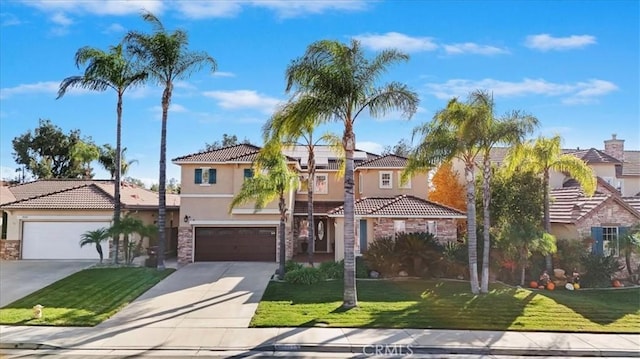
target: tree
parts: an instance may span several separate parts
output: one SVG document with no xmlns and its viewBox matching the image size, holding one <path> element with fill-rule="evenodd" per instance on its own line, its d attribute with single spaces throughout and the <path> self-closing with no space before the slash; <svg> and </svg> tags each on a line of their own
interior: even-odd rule
<svg viewBox="0 0 640 359">
<path fill-rule="evenodd" d="M 120 195 L 121 175 L 121 156 L 122 150 L 121 141 L 123 98 L 126 91 L 130 88 L 140 84 L 147 78 L 147 73 L 139 69 L 136 63 L 124 53 L 122 44 L 110 47 L 108 52 L 95 48 L 87 46 L 80 48 L 75 55 L 75 63 L 78 68 L 86 65 L 83 75 L 67 77 L 61 82 L 58 93 L 58 99 L 64 96 L 68 88 L 81 88 L 101 92 L 111 89 L 117 93 L 116 114 L 116 143 L 114 168 L 118 170 L 111 176 L 115 178 L 114 187 L 114 223 L 117 224 L 120 219 L 121 205 Z M 117 249 L 114 255 L 114 262 L 118 264 L 118 254 Z M 118 247 L 118 239 L 114 239 L 114 247 Z"/>
<path fill-rule="evenodd" d="M 117 174 L 117 170 L 116 163 L 118 161 L 116 149 L 109 144 L 104 144 L 99 150 L 100 154 L 98 158 L 99 163 L 110 173 L 111 179 L 116 179 Z M 128 148 L 124 147 L 121 151 L 120 159 L 121 166 L 120 175 L 125 176 L 132 164 L 139 162 L 135 160 L 126 161 L 126 157 L 125 154 Z"/>
<path fill-rule="evenodd" d="M 384 151 L 383 149 L 382 155 L 386 155 L 391 154 L 403 157 L 408 157 L 410 154 L 412 149 L 410 143 L 408 143 L 408 141 L 403 138 L 396 145 L 392 146 L 385 146 Z"/>
<path fill-rule="evenodd" d="M 482 266 L 481 287 L 480 289 L 482 293 L 488 293 L 489 275 L 490 236 L 490 210 L 491 192 L 490 187 L 492 171 L 490 152 L 498 144 L 515 145 L 521 143 L 526 135 L 532 132 L 538 124 L 538 120 L 534 117 L 523 113 L 519 111 L 513 111 L 500 118 L 495 118 L 494 111 L 495 104 L 491 95 L 483 91 L 476 91 L 471 94 L 471 101 L 480 109 L 484 112 L 484 120 L 477 129 L 481 134 L 479 144 L 481 150 L 482 162 L 483 192 L 482 196 L 483 200 L 483 233 L 484 245 Z"/>
<path fill-rule="evenodd" d="M 639 223 L 629 228 L 625 228 L 624 231 L 620 231 L 619 236 L 620 236 L 619 243 L 620 248 L 622 253 L 624 253 L 626 269 L 627 268 L 628 275 L 633 276 L 633 271 L 631 259 L 632 254 L 640 252 L 640 223 Z"/>
<path fill-rule="evenodd" d="M 206 67 L 210 68 L 212 72 L 216 69 L 216 60 L 205 52 L 196 52 L 188 50 L 188 33 L 183 30 L 176 30 L 172 32 L 168 32 L 156 16 L 148 12 L 143 14 L 143 19 L 153 27 L 153 34 L 148 34 L 132 31 L 125 36 L 125 41 L 128 51 L 143 64 L 150 77 L 164 88 L 161 101 L 162 111 L 159 169 L 159 207 L 157 221 L 159 230 L 158 235 L 158 269 L 164 269 L 164 255 L 166 235 L 165 229 L 166 215 L 166 145 L 168 112 L 172 96 L 174 81 L 187 78 L 194 72 Z"/>
<path fill-rule="evenodd" d="M 90 179 L 94 176 L 93 172 L 93 168 L 91 166 L 91 162 L 99 158 L 99 150 L 97 146 L 89 140 L 79 141 L 73 146 L 71 150 L 71 155 L 74 160 L 80 163 L 83 170 L 82 179 Z"/>
<path fill-rule="evenodd" d="M 486 108 L 474 101 L 473 96 L 466 102 L 462 102 L 455 98 L 451 99 L 445 108 L 437 112 L 432 121 L 416 127 L 413 131 L 413 137 L 420 136 L 419 142 L 409 157 L 402 177 L 405 178 L 415 172 L 425 172 L 437 167 L 440 163 L 450 161 L 455 158 L 463 162 L 465 168 L 467 221 L 467 239 L 471 290 L 475 295 L 480 291 L 478 278 L 477 263 L 476 203 L 475 175 L 474 171 L 476 159 L 480 152 L 481 134 L 478 130 L 486 119 Z"/>
<path fill-rule="evenodd" d="M 81 135 L 79 130 L 72 130 L 66 135 L 61 128 L 55 125 L 49 120 L 40 119 L 38 127 L 33 132 L 30 130 L 23 134 L 14 138 L 12 144 L 14 150 L 13 157 L 17 164 L 21 165 L 37 179 L 64 178 L 81 178 L 84 174 L 84 170 L 81 163 L 78 158 L 73 156 L 72 152 L 76 144 L 82 141 Z"/>
<path fill-rule="evenodd" d="M 464 193 L 464 186 L 459 181 L 459 177 L 458 172 L 454 170 L 451 162 L 444 162 L 439 166 L 432 179 L 433 190 L 432 188 L 428 194 L 428 200 L 436 202 L 462 211 L 466 211 L 466 199 Z"/>
<path fill-rule="evenodd" d="M 110 237 L 110 231 L 106 228 L 101 228 L 85 232 L 81 235 L 80 248 L 84 247 L 86 245 L 95 245 L 97 251 L 99 255 L 99 259 L 101 264 L 103 261 L 103 252 L 102 247 L 100 243 L 106 240 Z"/>
<path fill-rule="evenodd" d="M 392 64 L 409 60 L 408 55 L 393 49 L 381 51 L 372 58 L 367 58 L 359 42 L 353 39 L 349 45 L 337 41 L 321 40 L 309 45 L 304 55 L 294 60 L 286 69 L 287 93 L 293 92 L 296 105 L 291 108 L 291 116 L 303 119 L 310 117 L 317 118 L 318 123 L 333 121 L 343 122 L 344 130 L 342 140 L 345 156 L 344 197 L 344 279 L 343 308 L 357 307 L 357 300 L 355 276 L 354 177 L 354 162 L 353 158 L 356 145 L 356 139 L 353 127 L 360 114 L 366 111 L 372 117 L 378 117 L 392 110 L 401 110 L 406 117 L 411 117 L 417 110 L 418 96 L 404 84 L 393 82 L 378 86 L 378 81 Z"/>
<path fill-rule="evenodd" d="M 581 185 L 585 193 L 590 196 L 595 192 L 596 186 L 596 179 L 592 169 L 584 162 L 580 159 L 570 154 L 563 154 L 561 146 L 561 137 L 557 135 L 551 138 L 540 137 L 534 141 L 528 141 L 520 145 L 516 146 L 509 151 L 505 159 L 505 163 L 509 172 L 513 173 L 517 171 L 532 171 L 538 175 L 542 176 L 545 190 L 543 194 L 544 202 L 543 220 L 545 232 L 550 233 L 551 225 L 549 211 L 549 195 L 550 191 L 549 184 L 550 172 L 553 171 L 564 173 L 573 178 Z M 552 271 L 553 267 L 551 255 L 546 255 L 546 266 L 548 271 Z"/>
<path fill-rule="evenodd" d="M 145 183 L 141 180 L 137 178 L 131 177 L 124 177 L 123 180 L 123 182 L 129 183 L 139 187 L 142 188 L 146 188 L 146 187 Z"/>
<path fill-rule="evenodd" d="M 127 213 L 118 223 L 114 223 L 109 229 L 110 234 L 115 238 L 118 237 L 123 236 L 123 250 L 125 263 L 130 264 L 133 259 L 133 250 L 135 245 L 130 241 L 130 236 L 136 233 L 140 234 L 142 233 L 146 234 L 148 230 L 142 220 L 133 216 L 131 213 Z M 114 250 L 119 251 L 118 246 Z"/>
<path fill-rule="evenodd" d="M 286 257 L 285 226 L 287 213 L 288 209 L 286 205 L 286 196 L 287 192 L 297 189 L 298 181 L 297 173 L 290 169 L 282 152 L 281 144 L 277 138 L 273 138 L 262 148 L 253 165 L 253 170 L 254 176 L 245 180 L 238 194 L 233 198 L 228 211 L 230 211 L 237 206 L 254 200 L 256 211 L 264 207 L 269 203 L 277 199 L 280 217 L 278 233 L 279 241 L 279 268 L 278 275 L 280 279 L 284 279 Z"/>
<path fill-rule="evenodd" d="M 212 143 L 205 143 L 205 148 L 200 151 L 202 152 L 211 151 L 226 147 L 228 147 L 240 144 L 236 135 L 229 135 L 224 133 L 221 141 L 215 141 Z M 241 142 L 244 144 L 250 144 L 250 141 L 246 138 Z"/>
</svg>

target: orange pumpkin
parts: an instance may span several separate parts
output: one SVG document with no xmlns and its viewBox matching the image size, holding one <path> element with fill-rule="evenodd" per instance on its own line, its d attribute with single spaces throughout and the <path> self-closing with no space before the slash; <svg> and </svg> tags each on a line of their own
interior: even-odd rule
<svg viewBox="0 0 640 359">
<path fill-rule="evenodd" d="M 535 281 L 531 281 L 530 284 L 530 288 L 538 288 L 538 283 Z"/>
<path fill-rule="evenodd" d="M 549 282 L 547 285 L 546 289 L 552 291 L 555 289 L 555 284 L 553 282 Z"/>
<path fill-rule="evenodd" d="M 612 282 L 612 286 L 618 288 L 616 287 L 621 287 L 623 286 L 621 282 L 619 280 L 615 280 Z"/>
</svg>

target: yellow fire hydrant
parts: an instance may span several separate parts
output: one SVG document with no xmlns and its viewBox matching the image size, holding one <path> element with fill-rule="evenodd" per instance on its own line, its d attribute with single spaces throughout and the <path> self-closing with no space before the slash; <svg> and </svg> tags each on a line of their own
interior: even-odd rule
<svg viewBox="0 0 640 359">
<path fill-rule="evenodd" d="M 33 307 L 33 317 L 36 319 L 41 319 L 43 314 L 43 306 L 39 304 L 38 304 Z"/>
</svg>

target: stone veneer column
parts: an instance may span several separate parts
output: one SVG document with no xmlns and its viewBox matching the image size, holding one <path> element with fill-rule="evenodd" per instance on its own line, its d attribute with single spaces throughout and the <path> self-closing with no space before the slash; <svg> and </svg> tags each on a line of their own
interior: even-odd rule
<svg viewBox="0 0 640 359">
<path fill-rule="evenodd" d="M 16 260 L 20 259 L 20 240 L 0 240 L 0 260 Z"/>
<path fill-rule="evenodd" d="M 179 227 L 178 232 L 178 245 L 177 254 L 178 266 L 183 266 L 187 264 L 192 263 L 193 247 L 193 240 L 192 242 L 193 235 L 193 231 L 192 227 Z"/>
</svg>

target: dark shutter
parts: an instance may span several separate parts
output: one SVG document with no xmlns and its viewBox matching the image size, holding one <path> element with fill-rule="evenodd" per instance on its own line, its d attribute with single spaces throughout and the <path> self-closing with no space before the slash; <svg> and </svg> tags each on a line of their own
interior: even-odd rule
<svg viewBox="0 0 640 359">
<path fill-rule="evenodd" d="M 196 169 L 195 168 L 195 172 L 194 176 L 195 180 L 195 184 L 201 184 L 202 182 L 202 169 L 200 168 Z"/>
<path fill-rule="evenodd" d="M 596 254 L 597 255 L 603 255 L 604 251 L 603 234 L 603 228 L 601 227 L 591 227 L 591 236 L 594 241 L 595 241 L 592 248 L 592 253 Z"/>
<path fill-rule="evenodd" d="M 216 176 L 217 172 L 216 169 L 209 169 L 209 184 L 215 184 L 216 182 Z"/>
<path fill-rule="evenodd" d="M 254 175 L 253 169 L 244 169 L 244 177 L 245 179 L 252 178 Z"/>
</svg>

